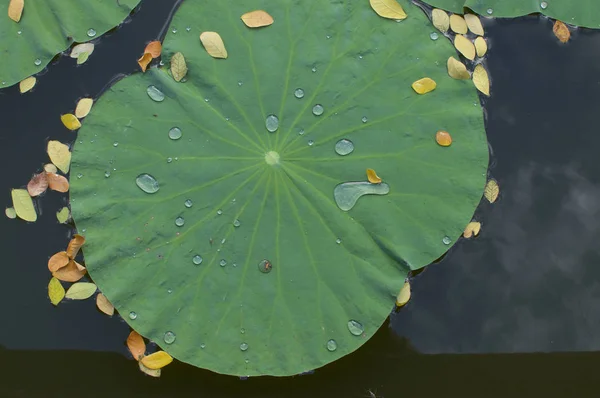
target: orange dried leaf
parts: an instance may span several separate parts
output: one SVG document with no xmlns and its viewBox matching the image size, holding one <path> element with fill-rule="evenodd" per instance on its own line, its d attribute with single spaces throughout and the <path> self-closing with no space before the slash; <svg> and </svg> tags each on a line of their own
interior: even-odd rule
<svg viewBox="0 0 600 398">
<path fill-rule="evenodd" d="M 559 40 L 559 41 L 563 43 L 567 43 L 569 41 L 570 37 L 570 32 L 566 24 L 558 20 L 557 20 L 554 25 L 553 27 L 553 31 L 555 35 Z"/>
<path fill-rule="evenodd" d="M 169 364 L 173 361 L 173 358 L 167 353 L 163 351 L 158 351 L 142 358 L 141 361 L 147 368 L 152 369 L 160 369 Z"/>
<path fill-rule="evenodd" d="M 382 182 L 381 178 L 376 174 L 375 170 L 369 168 L 369 169 L 366 170 L 368 181 L 373 184 L 378 184 Z"/>
<path fill-rule="evenodd" d="M 446 147 L 450 146 L 452 142 L 452 138 L 450 134 L 448 132 L 444 131 L 438 131 L 436 134 L 436 142 L 441 146 Z"/>
<path fill-rule="evenodd" d="M 50 258 L 48 262 L 48 268 L 51 272 L 55 272 L 60 269 L 68 265 L 68 264 L 70 260 L 66 252 L 67 251 L 62 251 L 55 254 L 51 257 Z"/>
<path fill-rule="evenodd" d="M 149 53 L 150 55 L 151 53 L 152 58 L 156 58 L 160 56 L 162 50 L 162 46 L 160 41 L 153 41 L 149 43 L 148 44 L 144 50 L 144 55 Z"/>
<path fill-rule="evenodd" d="M 138 59 L 138 63 L 140 66 L 142 71 L 145 72 L 148 66 L 152 59 L 152 54 L 148 53 L 144 53 L 144 55 L 140 58 Z"/>
<path fill-rule="evenodd" d="M 67 192 L 69 189 L 69 183 L 67 179 L 63 176 L 59 175 L 55 173 L 46 173 L 47 182 L 50 189 L 59 192 Z"/>
<path fill-rule="evenodd" d="M 101 293 L 99 293 L 96 298 L 96 304 L 99 310 L 106 314 L 110 316 L 112 316 L 114 313 L 115 308 L 114 307 L 106 297 L 106 296 Z"/>
<path fill-rule="evenodd" d="M 75 234 L 69 243 L 66 252 L 70 259 L 74 259 L 82 246 L 85 242 L 85 238 L 81 235 Z"/>
<path fill-rule="evenodd" d="M 8 6 L 8 14 L 9 18 L 16 22 L 19 22 L 21 18 L 24 6 L 24 0 L 10 0 L 10 2 Z"/>
<path fill-rule="evenodd" d="M 48 181 L 45 173 L 41 173 L 33 176 L 29 182 L 27 186 L 27 190 L 30 196 L 34 197 L 39 195 L 45 192 L 48 187 Z"/>
<path fill-rule="evenodd" d="M 86 269 L 84 266 L 79 263 L 75 261 L 74 260 L 75 266 L 76 266 L 78 270 L 83 271 L 87 270 Z"/>
<path fill-rule="evenodd" d="M 138 361 L 143 358 L 146 350 L 146 346 L 142 337 L 135 331 L 131 331 L 127 339 L 126 343 L 129 350 L 134 358 Z"/>
<path fill-rule="evenodd" d="M 62 281 L 69 282 L 76 282 L 80 280 L 84 276 L 86 272 L 85 267 L 83 270 L 79 269 L 80 265 L 73 260 L 71 260 L 66 266 L 52 273 L 54 277 Z"/>
<path fill-rule="evenodd" d="M 245 25 L 251 28 L 257 28 L 271 25 L 274 21 L 273 17 L 265 11 L 261 10 L 255 10 L 242 15 L 241 18 Z"/>
</svg>

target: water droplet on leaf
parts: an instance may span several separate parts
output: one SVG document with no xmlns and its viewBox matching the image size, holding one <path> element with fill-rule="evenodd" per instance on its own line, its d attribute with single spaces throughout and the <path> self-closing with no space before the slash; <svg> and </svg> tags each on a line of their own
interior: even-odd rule
<svg viewBox="0 0 600 398">
<path fill-rule="evenodd" d="M 540 4 L 541 9 L 545 9 L 544 10 L 548 7 L 548 3 L 546 1 L 542 1 Z"/>
<path fill-rule="evenodd" d="M 132 320 L 135 320 L 137 317 L 137 313 L 133 311 L 132 310 L 129 314 L 129 318 Z"/>
<path fill-rule="evenodd" d="M 258 265 L 259 270 L 263 273 L 269 273 L 272 269 L 272 263 L 269 261 L 265 259 L 261 261 L 260 261 Z"/>
<path fill-rule="evenodd" d="M 315 116 L 319 116 L 323 114 L 324 110 L 324 108 L 322 105 L 318 104 L 313 107 L 312 111 Z"/>
<path fill-rule="evenodd" d="M 93 28 L 89 28 L 91 29 L 88 29 L 87 34 L 88 37 L 92 37 L 96 36 L 96 32 L 97 33 Z"/>
<path fill-rule="evenodd" d="M 144 173 L 139 175 L 136 179 L 136 183 L 139 188 L 143 191 L 150 194 L 156 193 L 159 189 L 159 185 L 157 180 L 149 174 Z"/>
<path fill-rule="evenodd" d="M 184 202 L 185 207 L 190 208 L 194 205 L 193 204 L 192 200 L 188 199 Z"/>
<path fill-rule="evenodd" d="M 439 37 L 439 36 L 436 32 L 432 32 L 431 34 L 430 32 L 430 39 L 434 41 L 438 39 Z"/>
<path fill-rule="evenodd" d="M 364 331 L 364 327 L 362 324 L 355 320 L 349 320 L 347 324 L 348 329 L 352 335 L 356 336 L 360 336 Z"/>
<path fill-rule="evenodd" d="M 235 219 L 233 222 L 233 226 L 236 227 L 240 227 L 241 223 L 238 219 Z"/>
<path fill-rule="evenodd" d="M 451 243 L 451 239 L 447 236 L 443 237 L 442 241 L 445 245 L 449 245 Z"/>
<path fill-rule="evenodd" d="M 182 133 L 181 129 L 177 127 L 174 127 L 170 129 L 168 133 L 169 138 L 173 140 L 177 140 L 181 138 L 182 137 Z"/>
<path fill-rule="evenodd" d="M 331 339 L 328 342 L 327 340 L 326 346 L 327 350 L 331 352 L 335 351 L 337 348 L 337 344 L 335 340 Z"/>
<path fill-rule="evenodd" d="M 157 87 L 153 85 L 149 85 L 147 88 L 147 93 L 149 97 L 153 100 L 157 102 L 161 102 L 163 101 L 165 97 L 163 92 L 158 89 Z"/>
<path fill-rule="evenodd" d="M 266 127 L 269 132 L 273 133 L 278 130 L 279 124 L 279 120 L 277 116 L 272 114 L 267 116 L 265 123 Z"/>
<path fill-rule="evenodd" d="M 248 348 L 248 344 L 244 342 L 240 344 L 240 350 L 242 351 L 246 351 Z"/>
<path fill-rule="evenodd" d="M 335 146 L 335 152 L 340 155 L 343 156 L 347 155 L 353 152 L 354 150 L 354 145 L 351 140 L 343 139 L 337 142 Z"/>
<path fill-rule="evenodd" d="M 364 182 L 348 182 L 337 185 L 334 189 L 334 198 L 339 208 L 344 211 L 349 211 L 354 207 L 360 197 L 367 195 L 385 195 L 389 193 L 389 185 L 385 183 L 375 184 L 368 182 Z"/>
<path fill-rule="evenodd" d="M 171 331 L 167 331 L 164 335 L 164 340 L 166 344 L 172 344 L 176 339 L 176 334 Z"/>
<path fill-rule="evenodd" d="M 183 217 L 180 216 L 175 219 L 175 225 L 179 227 L 182 227 L 184 225 L 185 221 Z"/>
<path fill-rule="evenodd" d="M 226 266 L 227 262 L 225 259 L 221 259 L 219 263 L 220 266 L 222 267 Z"/>
<path fill-rule="evenodd" d="M 199 255 L 195 255 L 192 259 L 193 264 L 198 265 L 200 265 L 201 264 L 203 260 L 201 256 Z"/>
<path fill-rule="evenodd" d="M 301 88 L 296 88 L 294 92 L 294 96 L 299 99 L 303 98 L 304 96 L 304 90 Z"/>
</svg>

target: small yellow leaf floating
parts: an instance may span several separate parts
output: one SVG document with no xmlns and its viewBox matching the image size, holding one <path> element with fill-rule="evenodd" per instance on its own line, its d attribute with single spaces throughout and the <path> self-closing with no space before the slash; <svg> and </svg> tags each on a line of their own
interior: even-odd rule
<svg viewBox="0 0 600 398">
<path fill-rule="evenodd" d="M 16 22 L 19 22 L 21 18 L 24 6 L 24 0 L 10 0 L 10 2 L 8 8 L 8 14 L 9 18 Z"/>
<path fill-rule="evenodd" d="M 487 182 L 487 183 L 484 190 L 484 195 L 487 200 L 491 203 L 493 203 L 497 200 L 499 193 L 499 186 L 496 180 L 492 179 Z"/>
<path fill-rule="evenodd" d="M 366 170 L 367 177 L 369 182 L 373 184 L 378 184 L 382 182 L 382 179 L 376 174 L 375 170 L 369 168 L 369 169 Z"/>
<path fill-rule="evenodd" d="M 88 59 L 90 55 L 88 52 L 82 52 L 77 58 L 77 64 L 80 65 L 86 62 Z"/>
<path fill-rule="evenodd" d="M 75 116 L 80 119 L 86 117 L 89 113 L 92 107 L 93 103 L 93 99 L 91 98 L 83 98 L 78 101 L 75 112 Z"/>
<path fill-rule="evenodd" d="M 188 70 L 184 56 L 181 52 L 176 52 L 171 59 L 171 63 L 170 67 L 172 75 L 175 81 L 180 82 L 186 75 Z"/>
<path fill-rule="evenodd" d="M 114 313 L 115 308 L 114 307 L 106 297 L 106 296 L 101 293 L 99 293 L 96 297 L 96 304 L 99 310 L 106 314 L 110 316 L 112 316 Z"/>
<path fill-rule="evenodd" d="M 48 187 L 48 180 L 45 172 L 34 175 L 27 185 L 27 190 L 30 196 L 33 197 L 37 196 L 45 192 Z"/>
<path fill-rule="evenodd" d="M 481 228 L 481 224 L 478 222 L 473 221 L 468 224 L 465 228 L 463 235 L 466 238 L 470 238 L 473 236 L 477 236 L 479 233 Z"/>
<path fill-rule="evenodd" d="M 479 91 L 488 96 L 490 95 L 489 88 L 490 86 L 488 74 L 482 65 L 476 65 L 472 76 L 473 82 L 475 86 Z"/>
<path fill-rule="evenodd" d="M 465 65 L 461 62 L 457 60 L 454 57 L 450 57 L 447 62 L 448 73 L 451 78 L 462 80 L 470 79 L 470 75 Z"/>
<path fill-rule="evenodd" d="M 143 73 L 144 72 L 145 73 L 149 64 L 152 60 L 152 54 L 148 53 L 144 53 L 142 57 L 137 60 L 139 61 L 137 61 Z"/>
<path fill-rule="evenodd" d="M 433 9 L 432 14 L 432 22 L 435 27 L 442 32 L 447 32 L 449 28 L 450 24 L 450 22 L 448 14 L 444 11 L 440 9 Z"/>
<path fill-rule="evenodd" d="M 37 220 L 37 216 L 32 199 L 27 191 L 23 189 L 13 189 L 11 192 L 12 199 L 14 208 L 17 216 L 22 219 L 26 221 L 34 222 Z"/>
<path fill-rule="evenodd" d="M 158 351 L 142 358 L 141 361 L 143 365 L 150 369 L 160 369 L 169 364 L 173 361 L 173 358 L 167 353 L 163 351 Z"/>
<path fill-rule="evenodd" d="M 139 368 L 142 372 L 149 376 L 156 377 L 158 377 L 157 378 L 161 376 L 161 369 L 151 369 L 147 368 L 141 361 L 139 363 L 138 361 Z"/>
<path fill-rule="evenodd" d="M 17 217 L 15 209 L 13 207 L 9 207 L 5 209 L 5 215 L 10 219 L 14 219 Z"/>
<path fill-rule="evenodd" d="M 50 159 L 54 165 L 64 173 L 68 173 L 70 165 L 71 157 L 71 153 L 68 146 L 58 141 L 52 140 L 48 142 L 47 151 Z"/>
<path fill-rule="evenodd" d="M 48 295 L 52 304 L 56 306 L 65 296 L 65 290 L 59 280 L 53 277 L 50 281 L 48 285 Z"/>
<path fill-rule="evenodd" d="M 82 278 L 86 274 L 86 269 L 82 266 L 73 260 L 71 260 L 66 266 L 52 273 L 53 276 L 62 281 L 69 282 L 76 282 Z"/>
<path fill-rule="evenodd" d="M 455 14 L 454 14 L 450 16 L 450 27 L 452 31 L 458 34 L 466 34 L 468 30 L 467 24 L 465 20 L 462 16 Z"/>
<path fill-rule="evenodd" d="M 209 55 L 215 58 L 220 58 L 224 59 L 228 57 L 227 51 L 225 47 L 224 43 L 221 37 L 218 33 L 214 32 L 207 31 L 200 34 L 200 39 L 204 47 Z"/>
<path fill-rule="evenodd" d="M 487 44 L 484 38 L 482 37 L 477 37 L 474 42 L 475 50 L 476 48 L 476 53 L 478 57 L 483 57 L 487 52 Z"/>
<path fill-rule="evenodd" d="M 68 220 L 70 215 L 68 207 L 64 207 L 56 213 L 56 216 L 59 223 L 66 223 Z"/>
<path fill-rule="evenodd" d="M 64 114 L 62 115 L 61 116 L 61 120 L 65 127 L 66 127 L 70 130 L 76 130 L 80 128 L 81 127 L 81 123 L 80 122 L 75 115 L 71 114 Z"/>
<path fill-rule="evenodd" d="M 80 43 L 82 44 L 75 45 L 72 50 L 70 54 L 70 58 L 78 59 L 81 54 L 86 53 L 89 55 L 87 56 L 91 55 L 94 50 L 94 46 L 95 47 L 93 43 Z"/>
<path fill-rule="evenodd" d="M 144 54 L 148 53 L 151 54 L 152 58 L 156 58 L 160 56 L 162 51 L 162 46 L 160 41 L 153 41 L 149 43 L 148 43 L 144 50 Z"/>
<path fill-rule="evenodd" d="M 464 19 L 467 25 L 469 30 L 473 33 L 477 35 L 482 36 L 484 35 L 484 30 L 480 20 L 478 16 L 474 14 L 464 14 Z"/>
<path fill-rule="evenodd" d="M 436 133 L 436 134 L 435 138 L 437 143 L 441 146 L 446 147 L 450 146 L 452 143 L 452 138 L 451 136 L 448 132 L 441 130 Z"/>
<path fill-rule="evenodd" d="M 19 89 L 21 94 L 25 93 L 29 91 L 35 86 L 36 82 L 37 81 L 35 77 L 31 76 L 19 82 Z"/>
<path fill-rule="evenodd" d="M 396 299 L 396 305 L 397 307 L 401 307 L 407 304 L 410 299 L 411 295 L 411 289 L 410 284 L 408 280 L 406 280 L 398 295 Z"/>
<path fill-rule="evenodd" d="M 412 85 L 412 87 L 415 92 L 419 94 L 425 94 L 435 90 L 436 86 L 437 86 L 436 82 L 432 79 L 427 77 L 415 81 Z"/>
<path fill-rule="evenodd" d="M 67 247 L 67 248 L 66 252 L 70 259 L 74 259 L 77 255 L 80 249 L 84 244 L 85 242 L 85 237 L 81 236 L 83 235 L 75 234 L 70 241 Z"/>
<path fill-rule="evenodd" d="M 143 339 L 136 331 L 132 330 L 129 335 L 126 342 L 128 348 L 135 360 L 139 361 L 145 355 L 146 346 Z"/>
<path fill-rule="evenodd" d="M 78 300 L 83 300 L 88 298 L 92 296 L 96 292 L 97 288 L 95 284 L 87 282 L 79 282 L 73 284 L 67 291 L 65 297 L 69 299 Z"/>
<path fill-rule="evenodd" d="M 44 171 L 46 171 L 48 173 L 57 173 L 58 170 L 54 164 L 50 163 L 44 165 Z"/>
<path fill-rule="evenodd" d="M 255 10 L 242 15 L 241 18 L 245 25 L 251 28 L 257 28 L 271 25 L 274 21 L 273 17 L 265 11 L 261 10 Z"/>
<path fill-rule="evenodd" d="M 66 251 L 61 251 L 51 256 L 48 262 L 48 269 L 52 272 L 54 272 L 68 265 L 70 261 L 70 259 Z"/>
<path fill-rule="evenodd" d="M 455 48 L 466 58 L 470 60 L 474 60 L 476 52 L 473 43 L 463 35 L 457 34 L 454 41 Z"/>
<path fill-rule="evenodd" d="M 408 17 L 400 4 L 395 0 L 370 0 L 370 4 L 373 10 L 380 16 L 384 18 L 392 19 L 397 20 L 402 20 Z"/>
<path fill-rule="evenodd" d="M 558 38 L 560 42 L 565 43 L 569 42 L 570 36 L 570 32 L 566 24 L 558 20 L 554 23 L 553 29 L 554 35 Z"/>
</svg>

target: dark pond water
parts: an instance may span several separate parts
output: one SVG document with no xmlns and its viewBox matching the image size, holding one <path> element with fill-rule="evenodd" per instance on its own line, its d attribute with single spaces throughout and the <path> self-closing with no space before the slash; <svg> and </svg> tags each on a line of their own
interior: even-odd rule
<svg viewBox="0 0 600 398">
<path fill-rule="evenodd" d="M 175 363 L 167 368 L 159 380 L 143 376 L 123 345 L 129 330 L 124 322 L 99 314 L 92 300 L 51 307 L 46 296 L 48 255 L 64 249 L 68 228 L 57 224 L 53 213 L 66 202 L 63 196 L 50 192 L 42 201 L 44 216 L 32 225 L 0 217 L 2 272 L 0 283 L 0 397 L 180 397 L 369 397 L 369 390 L 381 397 L 432 397 L 599 396 L 600 382 L 596 371 L 600 358 L 600 300 L 600 166 L 598 151 L 597 113 L 600 108 L 600 32 L 577 30 L 570 45 L 559 45 L 551 32 L 551 22 L 533 16 L 509 21 L 497 21 L 485 27 L 492 47 L 487 62 L 493 81 L 493 95 L 486 103 L 488 137 L 493 153 L 490 172 L 499 182 L 503 193 L 496 205 L 482 204 L 476 215 L 483 223 L 483 233 L 474 241 L 460 241 L 440 263 L 432 265 L 413 279 L 413 300 L 357 352 L 310 375 L 287 378 L 255 378 L 244 381 Z M 19 95 L 17 87 L 0 91 L 2 126 L 0 133 L 0 164 L 4 172 L 0 190 L 9 206 L 9 188 L 22 186 L 47 160 L 45 149 L 47 138 L 70 141 L 75 137 L 62 126 L 58 115 L 74 108 L 78 97 L 89 95 L 96 97 L 115 76 L 137 70 L 136 56 L 148 40 L 158 38 L 175 0 L 149 1 L 121 28 L 99 41 L 91 60 L 78 68 L 68 57 L 59 58 L 39 80 L 33 95 Z"/>
</svg>

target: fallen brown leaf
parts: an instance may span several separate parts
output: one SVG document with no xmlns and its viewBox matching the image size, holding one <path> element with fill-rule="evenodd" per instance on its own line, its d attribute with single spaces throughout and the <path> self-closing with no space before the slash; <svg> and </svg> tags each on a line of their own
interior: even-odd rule
<svg viewBox="0 0 600 398">
<path fill-rule="evenodd" d="M 34 197 L 39 195 L 45 192 L 48 187 L 49 183 L 45 173 L 40 173 L 35 175 L 34 175 L 27 185 L 27 190 L 30 196 Z"/>
</svg>

